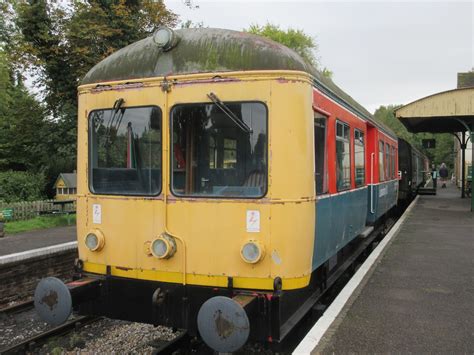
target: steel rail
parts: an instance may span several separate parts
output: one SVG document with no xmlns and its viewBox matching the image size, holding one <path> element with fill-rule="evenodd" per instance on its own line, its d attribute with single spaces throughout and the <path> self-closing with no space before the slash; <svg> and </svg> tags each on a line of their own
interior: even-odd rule
<svg viewBox="0 0 474 355">
<path fill-rule="evenodd" d="M 3 308 L 0 309 L 0 317 L 5 316 L 6 316 L 18 313 L 32 309 L 34 306 L 33 300 L 27 300 L 29 301 L 25 301 Z"/>
<path fill-rule="evenodd" d="M 54 336 L 58 336 L 67 334 L 74 330 L 84 326 L 102 319 L 102 317 L 92 316 L 80 316 L 75 319 L 68 321 L 61 325 L 45 331 L 45 332 L 36 335 L 26 339 L 19 343 L 8 346 L 0 350 L 0 355 L 4 355 L 22 353 L 33 348 L 38 347 L 39 344 L 43 344 L 50 338 Z"/>
<path fill-rule="evenodd" d="M 188 345 L 190 341 L 190 337 L 186 330 L 181 329 L 178 335 L 173 339 L 168 341 L 157 339 L 153 340 L 147 344 L 154 348 L 152 355 L 163 355 L 172 354 L 176 351 L 182 349 L 184 345 Z"/>
</svg>

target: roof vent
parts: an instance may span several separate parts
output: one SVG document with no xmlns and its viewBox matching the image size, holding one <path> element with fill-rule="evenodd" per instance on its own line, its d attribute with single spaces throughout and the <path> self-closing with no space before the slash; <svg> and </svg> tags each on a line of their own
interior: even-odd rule
<svg viewBox="0 0 474 355">
<path fill-rule="evenodd" d="M 157 45 L 158 47 L 162 48 L 163 51 L 168 51 L 177 45 L 179 38 L 172 29 L 163 26 L 158 28 L 153 35 L 153 40 Z"/>
</svg>

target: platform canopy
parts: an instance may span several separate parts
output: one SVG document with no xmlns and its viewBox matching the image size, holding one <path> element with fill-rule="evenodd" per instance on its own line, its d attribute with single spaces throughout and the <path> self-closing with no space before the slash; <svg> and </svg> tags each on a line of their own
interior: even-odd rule
<svg viewBox="0 0 474 355">
<path fill-rule="evenodd" d="M 424 132 L 439 133 L 462 132 L 467 131 L 466 125 L 472 130 L 474 130 L 474 87 L 469 87 L 442 92 L 429 96 L 425 97 L 403 106 L 395 111 L 395 115 L 406 128 L 411 132 L 415 133 Z M 459 121 L 465 122 L 465 125 Z"/>
</svg>

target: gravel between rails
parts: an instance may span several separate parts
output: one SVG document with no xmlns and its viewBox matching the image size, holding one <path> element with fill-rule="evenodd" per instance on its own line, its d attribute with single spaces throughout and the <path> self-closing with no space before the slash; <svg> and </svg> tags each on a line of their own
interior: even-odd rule
<svg viewBox="0 0 474 355">
<path fill-rule="evenodd" d="M 121 354 L 152 354 L 154 349 L 147 344 L 154 339 L 168 340 L 172 340 L 175 336 L 172 329 L 160 326 L 156 327 L 148 324 L 129 322 L 107 319 L 101 321 L 84 328 L 69 337 L 69 345 L 76 345 L 73 350 L 69 353 L 73 354 L 82 353 L 98 353 Z M 101 332 L 100 336 L 96 335 L 98 331 Z M 79 341 L 79 345 L 73 343 Z M 80 343 L 87 339 L 84 343 Z"/>
<path fill-rule="evenodd" d="M 38 317 L 34 309 L 33 309 L 10 316 L 5 316 L 0 319 L 0 349 L 20 342 L 35 335 L 39 334 L 52 327 L 41 321 Z"/>
<path fill-rule="evenodd" d="M 171 340 L 176 336 L 170 328 L 140 323 L 135 323 L 104 318 L 96 322 L 84 326 L 64 336 L 53 338 L 41 347 L 32 350 L 32 354 L 96 354 L 100 353 L 115 354 L 152 354 L 153 348 L 147 345 L 150 341 L 158 339 L 165 340 Z M 10 316 L 6 316 L 0 319 L 0 349 L 16 344 L 52 328 L 38 318 L 36 313 L 33 309 Z"/>
<path fill-rule="evenodd" d="M 30 354 L 106 354 L 152 354 L 155 349 L 147 344 L 153 340 L 172 340 L 177 334 L 170 328 L 141 323 L 137 323 L 104 318 L 84 326 L 64 336 L 51 338 L 46 344 L 32 350 Z M 10 346 L 52 328 L 52 327 L 40 320 L 35 311 L 31 310 L 0 318 L 0 349 Z M 244 348 L 238 351 L 237 355 L 250 353 L 271 354 L 273 353 L 260 344 L 247 344 Z M 213 354 L 210 349 L 204 347 L 198 354 Z"/>
</svg>

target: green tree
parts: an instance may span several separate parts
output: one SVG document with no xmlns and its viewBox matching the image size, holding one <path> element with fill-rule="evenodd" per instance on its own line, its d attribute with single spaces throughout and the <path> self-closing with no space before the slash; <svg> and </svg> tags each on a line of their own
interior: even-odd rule
<svg viewBox="0 0 474 355">
<path fill-rule="evenodd" d="M 268 23 L 264 26 L 252 25 L 247 29 L 243 30 L 247 32 L 265 37 L 282 44 L 295 51 L 304 59 L 316 67 L 320 66 L 317 59 L 316 54 L 318 50 L 318 46 L 314 39 L 299 29 L 294 29 L 290 28 L 286 31 L 282 29 L 277 25 Z"/>
<path fill-rule="evenodd" d="M 107 0 L 65 1 L 62 6 L 55 5 L 54 1 L 40 0 L 22 0 L 17 8 L 18 13 L 17 24 L 23 36 L 24 48 L 33 55 L 27 59 L 27 64 L 39 66 L 39 79 L 46 89 L 46 99 L 50 110 L 61 118 L 61 114 L 67 114 L 69 110 L 68 105 L 76 106 L 76 90 L 80 80 L 91 67 L 115 51 L 152 33 L 159 26 L 164 25 L 173 26 L 177 20 L 176 15 L 167 10 L 163 1 L 147 0 Z"/>
<path fill-rule="evenodd" d="M 48 110 L 55 121 L 55 139 L 52 145 L 58 147 L 54 157 L 54 161 L 70 161 L 65 171 L 70 171 L 76 166 L 77 88 L 81 79 L 91 67 L 115 51 L 152 33 L 160 25 L 174 26 L 177 21 L 177 16 L 166 8 L 162 0 L 90 0 L 80 1 L 70 0 L 59 3 L 51 0 L 8 0 L 18 2 L 15 8 L 17 12 L 16 24 L 21 35 L 18 47 L 18 61 L 21 66 L 35 71 L 38 88 L 42 88 Z"/>
<path fill-rule="evenodd" d="M 77 116 L 77 87 L 81 79 L 91 67 L 115 51 L 150 34 L 160 25 L 174 26 L 177 22 L 177 16 L 166 8 L 162 0 L 68 0 L 60 2 L 52 0 L 0 0 L 0 9 L 4 15 L 0 20 L 0 48 L 4 49 L 0 64 L 0 169 L 25 170 L 44 173 L 47 177 L 48 187 L 52 186 L 58 174 L 74 170 L 76 166 Z M 26 73 L 35 78 L 33 91 L 44 99 L 45 106 L 41 105 L 26 90 L 18 73 Z"/>
<path fill-rule="evenodd" d="M 31 201 L 43 199 L 44 175 L 40 173 L 36 174 L 28 172 L 23 172 L 8 171 L 4 172 L 0 172 L 0 201 L 8 202 Z"/>
</svg>

